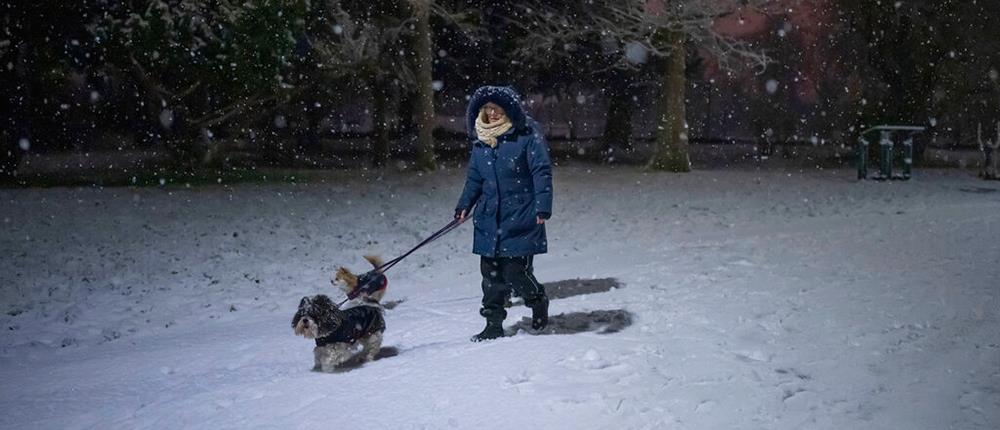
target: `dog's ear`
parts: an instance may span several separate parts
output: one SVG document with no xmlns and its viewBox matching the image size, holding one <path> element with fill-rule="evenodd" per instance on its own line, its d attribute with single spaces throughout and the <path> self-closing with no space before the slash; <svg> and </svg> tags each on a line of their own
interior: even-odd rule
<svg viewBox="0 0 1000 430">
<path fill-rule="evenodd" d="M 309 312 L 312 306 L 312 301 L 308 296 L 304 296 L 300 301 L 299 307 L 293 317 L 291 324 L 294 329 L 300 320 Z"/>
</svg>

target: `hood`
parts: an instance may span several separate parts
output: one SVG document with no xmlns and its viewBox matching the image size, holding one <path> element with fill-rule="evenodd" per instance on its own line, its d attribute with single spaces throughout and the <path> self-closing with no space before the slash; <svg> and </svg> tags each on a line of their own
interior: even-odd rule
<svg viewBox="0 0 1000 430">
<path fill-rule="evenodd" d="M 503 108 L 508 118 L 510 119 L 515 130 L 523 130 L 527 125 L 526 115 L 521 105 L 521 97 L 512 87 L 504 86 L 484 86 L 477 89 L 470 98 L 467 110 L 467 125 L 468 135 L 473 139 L 477 138 L 475 127 L 476 118 L 481 108 L 486 104 L 491 102 Z"/>
</svg>

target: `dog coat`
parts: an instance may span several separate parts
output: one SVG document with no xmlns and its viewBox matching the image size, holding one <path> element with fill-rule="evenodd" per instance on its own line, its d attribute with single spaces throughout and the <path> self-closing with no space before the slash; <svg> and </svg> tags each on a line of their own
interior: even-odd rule
<svg viewBox="0 0 1000 430">
<path fill-rule="evenodd" d="M 315 339 L 316 346 L 323 346 L 335 343 L 354 343 L 359 339 L 376 332 L 381 332 L 385 330 L 385 324 L 380 308 L 373 306 L 358 306 L 349 309 L 343 310 L 343 318 L 339 326 L 327 336 Z"/>
</svg>

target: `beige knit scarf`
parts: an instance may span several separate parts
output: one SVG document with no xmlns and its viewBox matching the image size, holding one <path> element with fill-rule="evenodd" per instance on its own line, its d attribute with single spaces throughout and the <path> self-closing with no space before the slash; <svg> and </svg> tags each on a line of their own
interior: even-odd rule
<svg viewBox="0 0 1000 430">
<path fill-rule="evenodd" d="M 480 112 L 476 119 L 476 132 L 479 139 L 491 147 L 496 147 L 497 143 L 497 138 L 505 133 L 512 128 L 512 124 L 509 118 L 505 115 L 498 120 L 491 123 L 485 122 L 486 115 L 484 110 L 480 110 Z"/>
</svg>

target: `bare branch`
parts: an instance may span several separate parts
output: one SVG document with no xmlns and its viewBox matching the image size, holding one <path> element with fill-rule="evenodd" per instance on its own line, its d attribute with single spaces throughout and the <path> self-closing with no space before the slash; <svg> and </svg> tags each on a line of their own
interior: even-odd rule
<svg viewBox="0 0 1000 430">
<path fill-rule="evenodd" d="M 607 54 L 618 54 L 618 62 L 612 67 L 636 69 L 637 65 L 625 52 L 627 46 L 639 47 L 651 56 L 662 57 L 672 55 L 671 46 L 659 35 L 666 31 L 682 33 L 720 59 L 720 65 L 725 68 L 734 68 L 741 64 L 748 64 L 761 71 L 772 60 L 761 50 L 755 49 L 748 43 L 717 33 L 714 25 L 716 20 L 740 11 L 763 12 L 779 3 L 772 0 L 694 0 L 676 1 L 654 0 L 603 0 L 581 7 L 558 8 L 541 1 L 521 7 L 521 15 L 539 17 L 533 20 L 512 19 L 508 22 L 526 34 L 514 52 L 522 58 L 535 58 L 545 63 L 579 54 L 569 48 L 583 40 L 597 41 Z M 546 52 L 545 56 L 529 55 L 540 51 Z"/>
<path fill-rule="evenodd" d="M 488 30 L 483 26 L 479 24 L 482 20 L 482 13 L 480 9 L 470 8 L 459 11 L 451 11 L 435 2 L 431 7 L 431 14 L 458 28 L 461 33 L 473 40 L 486 40 L 489 36 Z"/>
<path fill-rule="evenodd" d="M 200 128 L 205 128 L 212 127 L 225 122 L 237 115 L 253 107 L 264 104 L 275 99 L 274 95 L 263 99 L 259 95 L 255 95 L 247 99 L 238 100 L 223 108 L 211 112 L 199 118 L 193 120 L 190 122 Z"/>
<path fill-rule="evenodd" d="M 325 9 L 334 25 L 331 29 L 310 40 L 319 57 L 325 72 L 335 77 L 367 75 L 373 74 L 396 77 L 405 82 L 414 82 L 412 71 L 406 62 L 392 61 L 401 55 L 387 50 L 392 46 L 404 46 L 402 40 L 410 31 L 415 19 L 411 17 L 400 19 L 380 15 L 377 22 L 374 18 L 355 16 L 345 10 L 340 0 L 327 0 Z"/>
</svg>

